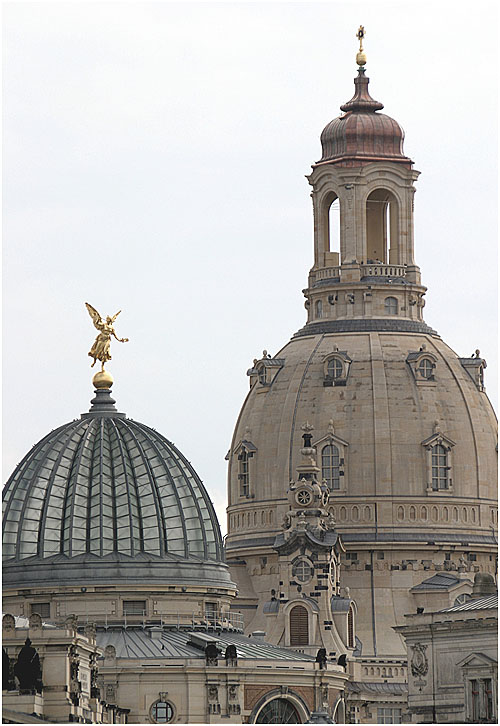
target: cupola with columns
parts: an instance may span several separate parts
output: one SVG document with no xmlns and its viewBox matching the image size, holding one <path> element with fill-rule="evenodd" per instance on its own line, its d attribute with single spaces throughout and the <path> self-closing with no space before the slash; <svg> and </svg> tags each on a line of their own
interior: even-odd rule
<svg viewBox="0 0 500 726">
<path fill-rule="evenodd" d="M 401 329 L 401 323 L 411 332 L 430 332 L 423 322 L 422 311 L 426 289 L 421 284 L 420 271 L 414 260 L 413 196 L 419 172 L 413 169 L 413 161 L 403 154 L 404 132 L 396 121 L 380 112 L 384 105 L 372 99 L 368 90 L 369 80 L 365 73 L 366 56 L 360 45 L 365 32 L 359 28 L 360 49 L 357 55 L 358 71 L 353 99 L 341 106 L 342 114 L 327 125 L 321 135 L 322 155 L 307 178 L 313 189 L 312 196 L 314 212 L 314 264 L 309 274 L 308 286 L 304 291 L 308 313 L 307 332 L 334 332 L 339 328 L 338 321 L 360 320 L 355 329 L 363 330 L 362 319 L 380 319 L 382 329 Z"/>
</svg>

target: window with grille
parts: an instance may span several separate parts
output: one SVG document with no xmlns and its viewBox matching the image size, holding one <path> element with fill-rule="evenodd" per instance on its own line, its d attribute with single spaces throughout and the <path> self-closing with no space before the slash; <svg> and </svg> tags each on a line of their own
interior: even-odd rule
<svg viewBox="0 0 500 726">
<path fill-rule="evenodd" d="M 142 601 L 136 600 L 138 601 L 123 601 L 123 615 L 145 615 L 146 611 L 146 601 L 140 600 Z"/>
<path fill-rule="evenodd" d="M 291 609 L 289 622 L 290 626 L 290 646 L 301 646 L 308 645 L 309 641 L 308 626 L 308 611 L 303 605 L 296 605 Z"/>
<path fill-rule="evenodd" d="M 383 724 L 390 723 L 401 723 L 401 709 L 397 708 L 377 708 L 377 723 Z"/>
<path fill-rule="evenodd" d="M 238 455 L 239 465 L 239 472 L 238 477 L 240 484 L 240 496 L 249 497 L 249 457 L 247 452 L 244 450 Z"/>
<path fill-rule="evenodd" d="M 288 701 L 286 699 L 278 698 L 271 701 L 264 706 L 257 716 L 256 723 L 271 724 L 278 724 L 301 723 L 298 713 L 294 706 Z"/>
<path fill-rule="evenodd" d="M 172 705 L 170 703 L 162 701 L 156 701 L 151 707 L 150 713 L 155 723 L 167 723 L 171 721 L 173 717 L 174 713 Z"/>
<path fill-rule="evenodd" d="M 44 618 L 50 618 L 50 603 L 32 603 L 30 608 L 31 614 L 37 614 Z"/>
<path fill-rule="evenodd" d="M 432 362 L 427 358 L 423 358 L 418 365 L 418 371 L 421 377 L 428 380 L 433 377 L 433 372 L 434 366 Z"/>
<path fill-rule="evenodd" d="M 384 305 L 385 309 L 385 313 L 389 315 L 398 315 L 398 300 L 394 297 L 386 297 Z"/>
<path fill-rule="evenodd" d="M 306 583 L 310 581 L 312 577 L 314 571 L 310 563 L 306 559 L 302 559 L 293 564 L 292 571 L 292 577 L 297 580 L 301 583 Z"/>
<path fill-rule="evenodd" d="M 333 379 L 343 378 L 343 373 L 344 367 L 342 361 L 338 358 L 332 358 L 328 361 L 327 368 L 327 372 L 329 377 Z"/>
<path fill-rule="evenodd" d="M 432 447 L 432 490 L 448 489 L 448 467 L 447 452 L 444 446 L 437 444 Z"/>
<path fill-rule="evenodd" d="M 329 444 L 322 448 L 322 477 L 326 482 L 330 490 L 340 489 L 340 456 L 338 447 L 332 444 Z"/>
</svg>

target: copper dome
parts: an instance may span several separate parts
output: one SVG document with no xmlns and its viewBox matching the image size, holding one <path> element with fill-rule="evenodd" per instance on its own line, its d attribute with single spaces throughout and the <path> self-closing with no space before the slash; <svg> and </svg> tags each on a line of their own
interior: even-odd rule
<svg viewBox="0 0 500 726">
<path fill-rule="evenodd" d="M 377 113 L 383 108 L 383 104 L 374 100 L 368 92 L 369 78 L 365 76 L 364 68 L 360 67 L 355 81 L 355 93 L 352 99 L 340 107 L 344 113 L 327 124 L 321 135 L 322 155 L 320 162 L 333 162 L 343 166 L 360 166 L 367 163 L 386 159 L 411 166 L 412 162 L 403 152 L 404 131 L 395 120 L 384 114 Z"/>
</svg>

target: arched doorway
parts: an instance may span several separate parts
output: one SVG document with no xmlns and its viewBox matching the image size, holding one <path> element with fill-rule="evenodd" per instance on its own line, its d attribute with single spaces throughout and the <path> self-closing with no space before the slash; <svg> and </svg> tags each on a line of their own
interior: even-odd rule
<svg viewBox="0 0 500 726">
<path fill-rule="evenodd" d="M 256 719 L 256 723 L 271 724 L 301 723 L 301 721 L 297 710 L 291 702 L 282 698 L 277 698 L 268 702 L 260 711 Z"/>
</svg>

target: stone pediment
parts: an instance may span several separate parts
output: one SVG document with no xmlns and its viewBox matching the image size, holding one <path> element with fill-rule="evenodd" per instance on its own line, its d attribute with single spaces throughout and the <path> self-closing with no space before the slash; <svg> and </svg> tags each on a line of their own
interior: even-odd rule
<svg viewBox="0 0 500 726">
<path fill-rule="evenodd" d="M 490 667 L 493 665 L 497 665 L 497 660 L 487 655 L 482 653 L 477 653 L 475 652 L 470 654 L 465 658 L 457 663 L 458 667 L 463 668 L 486 667 L 484 666 Z"/>
<path fill-rule="evenodd" d="M 439 444 L 443 445 L 446 449 L 450 450 L 457 443 L 447 436 L 441 431 L 439 430 L 426 439 L 421 442 L 421 445 L 426 448 L 430 448 L 435 445 Z"/>
</svg>

